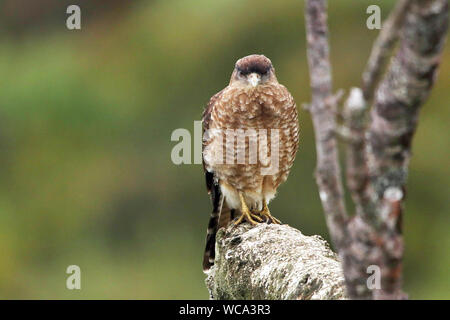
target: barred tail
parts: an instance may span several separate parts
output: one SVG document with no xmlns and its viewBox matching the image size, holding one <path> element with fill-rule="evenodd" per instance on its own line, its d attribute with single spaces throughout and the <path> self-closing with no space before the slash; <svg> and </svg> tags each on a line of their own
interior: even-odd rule
<svg viewBox="0 0 450 320">
<path fill-rule="evenodd" d="M 203 259 L 203 271 L 207 272 L 214 263 L 215 255 L 215 249 L 216 235 L 219 228 L 227 226 L 230 221 L 234 219 L 236 211 L 235 209 L 229 209 L 225 202 L 224 205 L 224 198 L 220 188 L 219 182 L 214 178 L 214 174 L 211 172 L 205 171 L 205 175 L 207 190 L 210 195 L 213 208 L 209 221 L 208 226 L 206 240 L 206 244 Z"/>
<path fill-rule="evenodd" d="M 215 255 L 215 248 L 216 236 L 217 232 L 220 228 L 228 226 L 231 220 L 233 220 L 235 215 L 235 209 L 229 209 L 224 202 L 220 211 L 219 214 L 212 213 L 209 222 L 208 226 L 208 230 L 206 240 L 206 245 L 204 254 L 203 265 L 203 270 L 207 272 L 214 263 Z"/>
<path fill-rule="evenodd" d="M 203 271 L 208 271 L 214 263 L 215 255 L 215 240 L 218 227 L 218 216 L 213 213 L 209 221 L 207 234 L 206 239 L 206 243 L 203 260 Z"/>
<path fill-rule="evenodd" d="M 206 243 L 203 260 L 203 270 L 207 272 L 214 263 L 215 255 L 215 246 L 216 234 L 219 227 L 220 218 L 223 204 L 223 196 L 220 191 L 220 187 L 218 184 L 214 184 L 211 189 L 211 200 L 213 205 L 213 209 L 209 220 L 206 239 Z"/>
</svg>

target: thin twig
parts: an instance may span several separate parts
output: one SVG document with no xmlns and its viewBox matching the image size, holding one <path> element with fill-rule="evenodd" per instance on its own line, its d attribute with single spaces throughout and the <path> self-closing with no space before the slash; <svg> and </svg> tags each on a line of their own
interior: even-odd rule
<svg viewBox="0 0 450 320">
<path fill-rule="evenodd" d="M 411 4 L 412 0 L 399 0 L 387 19 L 383 24 L 382 28 L 378 36 L 373 45 L 371 53 L 363 74 L 363 87 L 364 97 L 366 101 L 370 101 L 373 97 L 373 94 L 378 81 L 391 51 L 398 37 L 399 32 L 409 5 Z"/>
</svg>

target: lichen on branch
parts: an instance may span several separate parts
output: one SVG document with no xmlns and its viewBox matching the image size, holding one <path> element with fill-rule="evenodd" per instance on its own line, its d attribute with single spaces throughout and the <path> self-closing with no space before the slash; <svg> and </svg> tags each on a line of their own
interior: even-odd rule
<svg viewBox="0 0 450 320">
<path fill-rule="evenodd" d="M 345 299 L 344 280 L 340 264 L 336 255 L 330 248 L 327 242 L 319 236 L 305 236 L 299 231 L 287 225 L 278 225 L 261 223 L 254 227 L 246 223 L 238 226 L 231 225 L 226 229 L 222 229 L 217 233 L 216 252 L 216 259 L 214 265 L 209 272 L 206 281 L 211 299 Z"/>
</svg>

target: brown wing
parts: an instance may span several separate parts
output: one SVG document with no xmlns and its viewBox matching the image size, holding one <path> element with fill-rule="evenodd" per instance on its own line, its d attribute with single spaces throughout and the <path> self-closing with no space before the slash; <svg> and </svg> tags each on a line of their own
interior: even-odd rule
<svg viewBox="0 0 450 320">
<path fill-rule="evenodd" d="M 218 182 L 214 175 L 214 173 L 206 170 L 203 154 L 204 149 L 208 141 L 202 140 L 202 157 L 207 190 L 210 195 L 212 204 L 212 210 L 209 221 L 208 226 L 206 239 L 206 243 L 203 260 L 203 270 L 206 271 L 213 265 L 215 256 L 215 245 L 216 235 L 221 218 L 221 213 L 224 207 L 223 204 L 223 196 Z M 202 139 L 203 139 L 204 132 L 210 128 L 212 111 L 217 100 L 222 96 L 223 90 L 212 96 L 209 102 L 203 113 L 202 124 Z"/>
<path fill-rule="evenodd" d="M 221 90 L 221 91 L 215 94 L 210 100 L 208 104 L 203 113 L 202 120 L 202 159 L 203 167 L 205 175 L 206 185 L 208 193 L 211 193 L 212 188 L 214 181 L 214 176 L 213 172 L 209 172 L 206 170 L 205 163 L 203 157 L 203 152 L 206 146 L 206 142 L 207 141 L 203 140 L 204 132 L 210 128 L 212 110 L 213 110 L 215 102 L 221 97 L 224 90 Z"/>
</svg>

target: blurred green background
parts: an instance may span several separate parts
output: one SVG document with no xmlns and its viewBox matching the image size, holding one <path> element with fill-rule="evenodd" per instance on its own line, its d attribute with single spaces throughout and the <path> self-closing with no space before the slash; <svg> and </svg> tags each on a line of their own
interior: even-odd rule
<svg viewBox="0 0 450 320">
<path fill-rule="evenodd" d="M 173 165 L 169 154 L 176 143 L 169 140 L 175 128 L 186 128 L 193 133 L 193 120 L 199 120 L 209 97 L 227 85 L 235 60 L 250 53 L 262 53 L 270 57 L 276 67 L 278 79 L 289 88 L 299 106 L 310 99 L 305 43 L 303 0 L 278 1 L 260 0 L 132 1 L 2 0 L 0 4 L 0 190 L 0 298 L 67 298 L 208 299 L 201 266 L 206 226 L 210 210 L 201 165 Z M 449 157 L 450 50 L 447 45 L 436 85 L 423 109 L 414 141 L 404 225 L 406 243 L 405 264 L 405 289 L 412 298 L 450 298 Z M 278 218 L 308 234 L 328 235 L 313 175 L 315 156 L 310 116 L 300 108 L 301 146 L 290 177 L 270 207 Z M 328 4 L 335 89 L 360 85 L 361 74 L 377 31 L 366 29 L 366 8 L 375 1 L 339 0 Z M 68 4 L 79 4 L 82 11 L 82 31 L 69 31 L 65 25 Z M 72 264 L 80 265 L 82 275 L 82 290 L 66 290 L 66 267 Z M 385 19 L 394 1 L 377 1 Z"/>
</svg>

